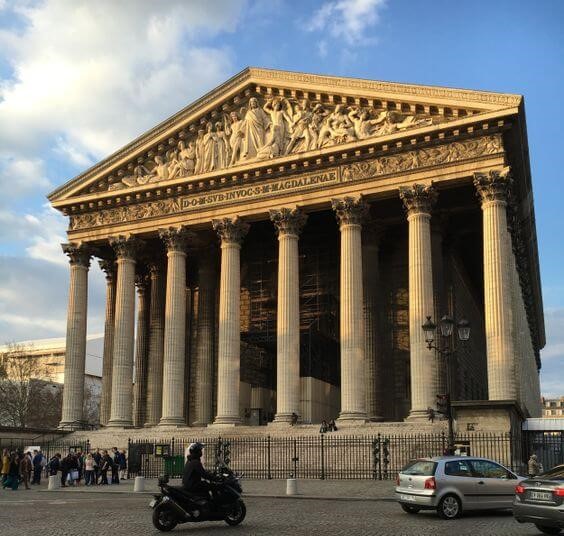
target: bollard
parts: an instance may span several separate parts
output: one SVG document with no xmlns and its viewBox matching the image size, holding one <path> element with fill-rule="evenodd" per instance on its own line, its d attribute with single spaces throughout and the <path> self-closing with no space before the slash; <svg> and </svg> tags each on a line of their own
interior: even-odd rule
<svg viewBox="0 0 564 536">
<path fill-rule="evenodd" d="M 58 475 L 51 475 L 53 476 L 49 476 L 48 485 L 48 490 L 55 490 L 59 488 L 60 486 L 60 479 L 56 476 Z"/>
<path fill-rule="evenodd" d="M 143 476 L 137 476 L 136 478 L 135 476 L 134 487 L 134 492 L 143 492 L 144 490 L 145 480 Z"/>
<path fill-rule="evenodd" d="M 286 487 L 286 495 L 297 495 L 298 493 L 297 483 L 297 479 L 293 478 L 288 478 L 286 481 L 287 486 Z"/>
</svg>

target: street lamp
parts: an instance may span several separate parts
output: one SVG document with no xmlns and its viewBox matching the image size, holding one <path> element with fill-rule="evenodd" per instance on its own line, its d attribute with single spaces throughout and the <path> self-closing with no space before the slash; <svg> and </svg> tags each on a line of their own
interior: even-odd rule
<svg viewBox="0 0 564 536">
<path fill-rule="evenodd" d="M 429 315 L 422 327 L 424 334 L 426 343 L 428 348 L 436 350 L 441 357 L 445 362 L 447 381 L 446 390 L 447 394 L 437 394 L 437 402 L 448 419 L 449 452 L 453 453 L 454 443 L 453 418 L 451 407 L 451 398 L 450 391 L 451 381 L 450 358 L 456 353 L 456 347 L 449 344 L 456 324 L 458 338 L 460 342 L 464 343 L 470 339 L 470 324 L 465 318 L 457 322 L 451 317 L 446 315 L 441 318 L 438 328 Z M 434 344 L 437 337 L 438 339 L 438 344 Z"/>
</svg>

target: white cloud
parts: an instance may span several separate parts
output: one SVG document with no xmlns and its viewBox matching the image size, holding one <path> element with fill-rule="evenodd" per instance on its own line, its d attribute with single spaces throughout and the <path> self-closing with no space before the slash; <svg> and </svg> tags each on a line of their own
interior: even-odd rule
<svg viewBox="0 0 564 536">
<path fill-rule="evenodd" d="M 48 0 L 37 5 L 12 7 L 24 21 L 24 27 L 0 31 L 0 49 L 13 70 L 14 77 L 0 83 L 0 151 L 5 154 L 34 154 L 41 149 L 50 149 L 83 167 L 113 151 L 139 133 L 178 109 L 220 81 L 232 70 L 230 52 L 224 48 L 205 45 L 216 33 L 234 31 L 243 6 L 243 1 L 213 0 L 201 2 L 134 0 L 88 2 L 73 0 Z"/>
<path fill-rule="evenodd" d="M 314 32 L 323 32 L 340 41 L 344 40 L 345 44 L 349 46 L 360 46 L 374 43 L 376 38 L 372 35 L 368 35 L 368 30 L 377 24 L 380 19 L 380 13 L 386 4 L 386 0 L 337 0 L 327 2 L 313 14 L 310 20 L 305 26 L 306 30 Z M 318 51 L 323 55 L 323 47 Z"/>
<path fill-rule="evenodd" d="M 38 189 L 44 190 L 53 186 L 45 175 L 44 164 L 39 158 L 24 158 L 16 156 L 11 157 L 0 157 L 0 190 L 2 193 L 0 200 L 0 204 L 4 205 L 17 198 L 27 195 L 34 192 Z"/>
<path fill-rule="evenodd" d="M 26 249 L 28 256 L 35 259 L 38 259 L 57 264 L 66 265 L 68 260 L 63 253 L 60 244 L 66 241 L 66 232 L 67 222 L 65 217 L 46 203 L 38 216 L 28 214 L 23 217 L 29 231 L 28 237 L 30 244 Z"/>
</svg>

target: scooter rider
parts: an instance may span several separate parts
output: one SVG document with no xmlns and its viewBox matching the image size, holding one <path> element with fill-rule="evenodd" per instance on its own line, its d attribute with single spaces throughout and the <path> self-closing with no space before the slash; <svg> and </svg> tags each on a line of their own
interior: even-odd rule
<svg viewBox="0 0 564 536">
<path fill-rule="evenodd" d="M 209 491 L 212 489 L 209 481 L 215 481 L 214 475 L 206 471 L 201 462 L 201 458 L 203 453 L 204 444 L 197 442 L 190 445 L 186 463 L 184 468 L 182 482 L 184 490 L 197 494 L 207 496 Z"/>
</svg>

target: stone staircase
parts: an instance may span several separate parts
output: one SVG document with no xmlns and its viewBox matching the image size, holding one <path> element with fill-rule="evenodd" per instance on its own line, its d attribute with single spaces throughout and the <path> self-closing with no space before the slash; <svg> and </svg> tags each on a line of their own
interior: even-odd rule
<svg viewBox="0 0 564 536">
<path fill-rule="evenodd" d="M 109 448 L 115 446 L 119 448 L 127 448 L 128 440 L 158 442 L 169 441 L 173 438 L 184 441 L 193 440 L 206 440 L 210 441 L 219 437 L 226 438 L 241 439 L 264 438 L 268 436 L 272 438 L 319 437 L 319 424 L 313 425 L 298 425 L 294 426 L 282 425 L 255 426 L 169 427 L 161 426 L 137 429 L 131 428 L 104 428 L 93 431 L 76 431 L 64 437 L 65 444 L 82 444 L 89 440 L 91 448 Z M 409 436 L 446 433 L 447 429 L 447 421 L 438 421 L 434 423 L 426 422 L 390 422 L 340 425 L 338 431 L 328 433 L 327 437 L 336 438 L 378 436 Z"/>
</svg>

